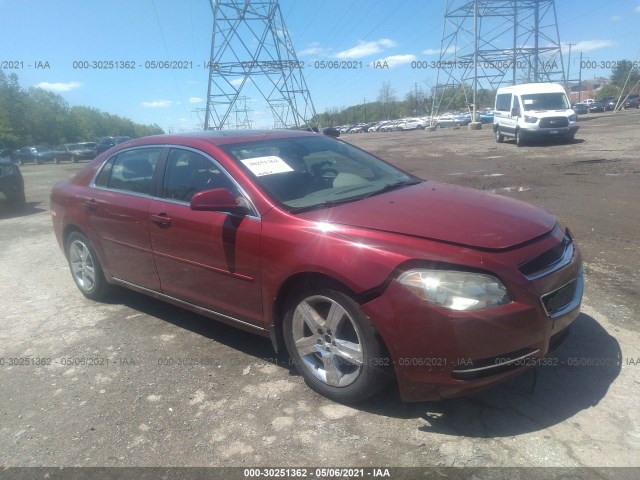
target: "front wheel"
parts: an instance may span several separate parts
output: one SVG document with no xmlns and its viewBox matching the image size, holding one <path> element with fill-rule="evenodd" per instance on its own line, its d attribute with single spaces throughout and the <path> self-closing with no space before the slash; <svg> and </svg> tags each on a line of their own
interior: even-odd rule
<svg viewBox="0 0 640 480">
<path fill-rule="evenodd" d="M 69 235 L 67 242 L 67 257 L 72 276 L 77 286 L 83 295 L 92 300 L 102 300 L 108 293 L 111 287 L 106 281 L 104 274 L 97 256 L 90 242 L 86 236 L 78 232 L 74 232 Z"/>
<path fill-rule="evenodd" d="M 341 403 L 353 403 L 360 402 L 370 397 L 386 385 L 390 378 L 391 363 L 379 335 L 370 321 L 360 310 L 358 304 L 348 295 L 332 289 L 321 289 L 296 295 L 290 302 L 284 321 L 284 338 L 291 360 L 311 388 L 324 396 Z"/>
<path fill-rule="evenodd" d="M 503 143 L 505 138 L 504 135 L 501 134 L 498 127 L 496 127 L 495 130 L 495 134 L 496 142 L 499 143 Z"/>
<path fill-rule="evenodd" d="M 516 130 L 515 135 L 515 140 L 516 146 L 521 147 L 525 144 L 524 143 L 521 132 L 518 130 Z"/>
</svg>

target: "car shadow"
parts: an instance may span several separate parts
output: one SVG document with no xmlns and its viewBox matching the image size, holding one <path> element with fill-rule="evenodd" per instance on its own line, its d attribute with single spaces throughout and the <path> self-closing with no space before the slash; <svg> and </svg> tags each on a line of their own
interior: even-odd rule
<svg viewBox="0 0 640 480">
<path fill-rule="evenodd" d="M 3 219 L 17 218 L 40 213 L 41 213 L 47 210 L 41 207 L 42 202 L 27 202 L 23 207 L 19 208 L 12 207 L 6 204 L 6 202 L 2 202 L 0 205 L 0 220 Z"/>
<path fill-rule="evenodd" d="M 520 376 L 495 387 L 469 396 L 437 402 L 400 403 L 397 389 L 389 388 L 380 396 L 359 407 L 373 413 L 402 418 L 421 418 L 425 422 L 418 430 L 456 436 L 463 436 L 484 438 L 513 436 L 540 430 L 570 419 L 583 410 L 597 405 L 605 396 L 610 386 L 620 373 L 622 361 L 621 350 L 617 340 L 612 336 L 590 316 L 582 313 L 574 323 L 567 341 L 548 358 L 551 365 L 537 367 Z M 578 423 L 574 421 L 575 427 L 580 428 Z"/>
<path fill-rule="evenodd" d="M 564 344 L 548 358 L 550 366 L 540 366 L 502 384 L 481 392 L 464 397 L 434 402 L 402 403 L 396 382 L 392 382 L 370 400 L 350 407 L 372 414 L 397 418 L 418 418 L 424 421 L 418 430 L 448 435 L 486 438 L 512 436 L 540 430 L 570 419 L 583 410 L 597 405 L 605 396 L 610 386 L 620 373 L 622 361 L 621 350 L 617 341 L 594 318 L 582 313 L 572 325 L 570 335 Z M 256 335 L 126 289 L 117 289 L 107 303 L 120 304 L 175 325 L 253 357 L 260 363 L 273 363 L 287 370 L 291 376 L 299 376 L 286 351 L 275 354 L 270 339 Z"/>
<path fill-rule="evenodd" d="M 575 138 L 570 141 L 559 141 L 556 139 L 539 139 L 527 140 L 525 144 L 522 148 L 535 148 L 553 146 L 560 146 L 575 145 L 585 143 L 585 140 L 580 138 Z M 515 144 L 515 140 L 508 140 L 511 144 Z"/>
<path fill-rule="evenodd" d="M 126 306 L 132 309 L 170 323 L 176 326 L 254 357 L 261 363 L 275 363 L 286 368 L 291 372 L 295 372 L 295 368 L 291 365 L 287 354 L 282 352 L 276 355 L 273 349 L 270 338 L 251 333 L 179 307 L 124 288 L 116 288 L 103 303 Z"/>
</svg>

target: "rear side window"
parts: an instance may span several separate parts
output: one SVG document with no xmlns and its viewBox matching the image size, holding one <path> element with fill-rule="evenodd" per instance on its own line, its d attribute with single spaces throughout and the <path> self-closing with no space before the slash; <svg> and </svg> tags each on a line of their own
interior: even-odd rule
<svg viewBox="0 0 640 480">
<path fill-rule="evenodd" d="M 154 170 L 161 152 L 161 148 L 146 148 L 130 150 L 121 153 L 109 160 L 98 176 L 95 183 L 98 186 L 105 186 L 110 189 L 115 189 L 128 192 L 144 194 L 150 194 Z"/>
<path fill-rule="evenodd" d="M 501 111 L 510 111 L 511 106 L 512 94 L 510 93 L 506 93 L 504 94 L 498 94 L 496 97 L 496 110 Z"/>
</svg>

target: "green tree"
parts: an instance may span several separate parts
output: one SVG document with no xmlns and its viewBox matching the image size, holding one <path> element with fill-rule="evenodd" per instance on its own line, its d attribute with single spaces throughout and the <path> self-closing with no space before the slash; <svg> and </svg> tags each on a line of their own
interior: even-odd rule
<svg viewBox="0 0 640 480">
<path fill-rule="evenodd" d="M 634 67 L 633 62 L 626 60 L 620 60 L 617 65 L 612 68 L 611 80 L 613 84 L 623 90 L 628 91 L 639 84 L 640 78 L 640 70 Z"/>
</svg>

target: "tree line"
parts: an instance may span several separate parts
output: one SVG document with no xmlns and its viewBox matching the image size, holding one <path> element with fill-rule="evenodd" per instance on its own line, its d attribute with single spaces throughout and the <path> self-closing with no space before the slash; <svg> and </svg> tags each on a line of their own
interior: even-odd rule
<svg viewBox="0 0 640 480">
<path fill-rule="evenodd" d="M 95 108 L 83 106 L 69 107 L 66 101 L 59 95 L 41 88 L 33 87 L 25 89 L 20 86 L 17 74 L 7 74 L 0 70 L 0 141 L 8 147 L 14 149 L 29 145 L 43 144 L 53 146 L 64 143 L 71 143 L 85 141 L 94 141 L 104 136 L 126 136 L 137 137 L 165 133 L 157 124 L 148 125 L 138 124 L 127 118 L 107 113 Z"/>
</svg>

